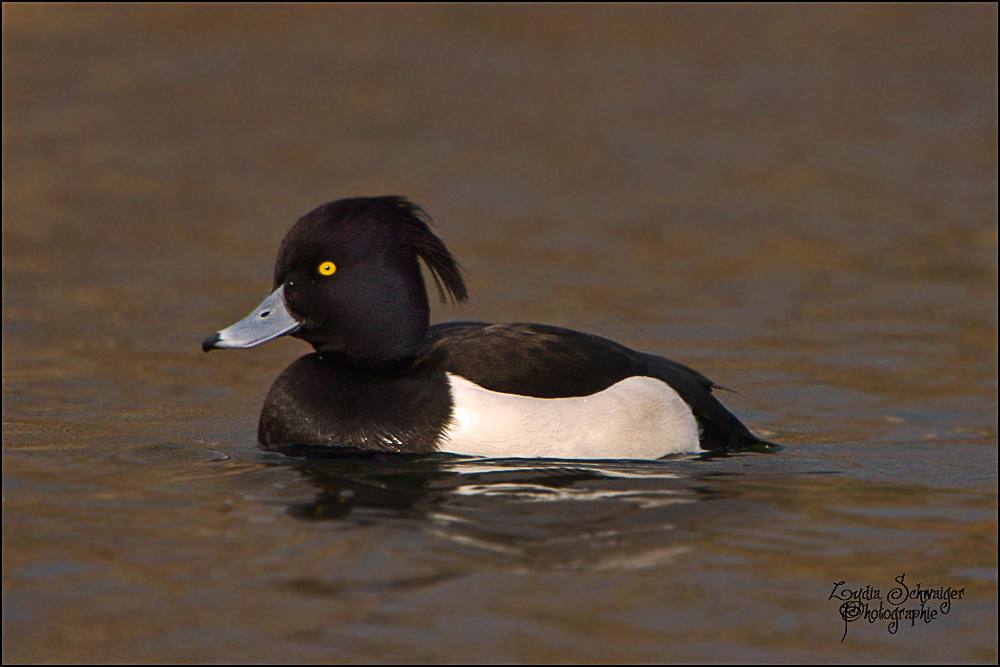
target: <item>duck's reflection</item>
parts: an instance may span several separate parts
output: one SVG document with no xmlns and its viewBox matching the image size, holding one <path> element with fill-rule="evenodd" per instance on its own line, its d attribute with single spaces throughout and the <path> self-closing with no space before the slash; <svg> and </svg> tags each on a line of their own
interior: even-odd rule
<svg viewBox="0 0 1000 667">
<path fill-rule="evenodd" d="M 435 510 L 439 505 L 456 501 L 473 494 L 475 489 L 482 489 L 485 494 L 502 489 L 516 491 L 529 488 L 566 489 L 579 483 L 603 479 L 605 475 L 598 471 L 537 463 L 526 465 L 500 461 L 480 462 L 451 456 L 401 455 L 360 452 L 344 453 L 338 456 L 303 456 L 307 451 L 295 450 L 296 458 L 285 459 L 285 463 L 298 471 L 317 488 L 318 492 L 314 501 L 289 506 L 288 512 L 295 517 L 308 520 L 365 519 L 360 511 L 381 510 L 395 512 L 402 517 L 417 518 Z"/>
<path fill-rule="evenodd" d="M 303 456 L 310 451 L 295 450 L 296 458 L 283 458 L 281 464 L 296 469 L 319 490 L 314 501 L 292 505 L 288 512 L 299 518 L 310 520 L 360 519 L 363 512 L 373 510 L 393 512 L 402 517 L 417 518 L 446 510 L 465 511 L 475 508 L 481 511 L 505 512 L 515 505 L 609 503 L 642 509 L 735 497 L 738 493 L 711 473 L 692 475 L 689 470 L 678 470 L 668 461 L 646 462 L 599 461 L 593 462 L 516 459 L 472 459 L 443 455 L 428 456 L 359 452 L 341 453 L 335 456 Z"/>
<path fill-rule="evenodd" d="M 314 485 L 318 492 L 312 501 L 289 506 L 288 511 L 293 517 L 313 521 L 343 521 L 358 526 L 377 524 L 407 525 L 428 535 L 453 554 L 474 552 L 476 558 L 498 558 L 515 567 L 534 569 L 623 569 L 652 567 L 669 561 L 691 548 L 690 542 L 705 520 L 745 508 L 733 477 L 705 471 L 692 475 L 692 466 L 680 467 L 676 461 L 634 462 L 613 461 L 491 460 L 464 459 L 448 455 L 416 456 L 353 453 L 336 457 L 283 458 L 283 465 L 294 468 Z"/>
</svg>

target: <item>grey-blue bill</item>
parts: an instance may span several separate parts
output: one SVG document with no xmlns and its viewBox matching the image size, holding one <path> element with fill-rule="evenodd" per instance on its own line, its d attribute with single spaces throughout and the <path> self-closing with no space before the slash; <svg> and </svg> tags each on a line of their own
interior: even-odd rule
<svg viewBox="0 0 1000 667">
<path fill-rule="evenodd" d="M 239 349 L 253 347 L 278 337 L 292 333 L 300 327 L 301 323 L 288 311 L 284 297 L 284 284 L 271 293 L 251 314 L 233 325 L 207 337 L 202 343 L 203 350 L 207 352 L 213 349 Z"/>
</svg>

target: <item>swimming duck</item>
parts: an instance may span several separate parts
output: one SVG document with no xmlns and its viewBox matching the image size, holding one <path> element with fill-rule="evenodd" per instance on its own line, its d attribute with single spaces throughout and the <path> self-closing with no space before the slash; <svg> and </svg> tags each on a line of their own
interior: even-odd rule
<svg viewBox="0 0 1000 667">
<path fill-rule="evenodd" d="M 442 240 L 432 232 L 425 211 L 401 196 L 341 199 L 324 205 L 301 218 L 285 236 L 278 251 L 272 293 L 245 319 L 204 339 L 203 350 L 252 347 L 287 334 L 310 343 L 315 351 L 296 360 L 277 378 L 264 403 L 258 427 L 259 445 L 270 450 L 359 451 L 410 453 L 446 452 L 471 456 L 582 459 L 653 459 L 676 453 L 737 449 L 762 443 L 711 394 L 718 387 L 703 375 L 679 363 L 635 350 L 598 336 L 549 325 L 458 322 L 429 325 L 429 300 L 417 259 L 424 260 L 443 300 L 464 301 L 468 296 L 459 266 Z"/>
</svg>

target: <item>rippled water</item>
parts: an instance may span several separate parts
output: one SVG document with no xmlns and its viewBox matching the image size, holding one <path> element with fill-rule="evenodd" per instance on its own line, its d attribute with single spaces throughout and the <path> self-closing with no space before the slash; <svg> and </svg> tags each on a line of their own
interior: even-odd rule
<svg viewBox="0 0 1000 667">
<path fill-rule="evenodd" d="M 997 6 L 743 7 L 260 7 L 238 6 L 71 7 L 3 6 L 3 661 L 858 661 L 997 661 Z M 305 346 L 286 339 L 246 352 L 202 355 L 199 340 L 249 311 L 267 292 L 277 243 L 296 217 L 331 198 L 402 193 L 424 206 L 468 272 L 472 300 L 462 309 L 435 308 L 435 318 L 546 322 L 586 330 L 690 364 L 728 388 L 721 400 L 781 450 L 653 462 L 497 461 L 447 457 L 302 460 L 263 454 L 254 447 L 256 418 L 270 382 Z M 832 587 L 880 589 L 883 600 L 903 574 L 906 587 L 965 589 L 947 613 L 890 631 L 887 621 L 844 623 Z"/>
</svg>

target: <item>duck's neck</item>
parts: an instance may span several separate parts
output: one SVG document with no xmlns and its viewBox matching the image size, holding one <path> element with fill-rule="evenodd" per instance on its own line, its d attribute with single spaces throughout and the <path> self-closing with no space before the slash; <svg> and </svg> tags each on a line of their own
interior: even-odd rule
<svg viewBox="0 0 1000 667">
<path fill-rule="evenodd" d="M 381 290 L 369 295 L 359 294 L 358 298 L 336 315 L 334 326 L 325 326 L 317 331 L 304 331 L 299 335 L 311 344 L 318 353 L 335 355 L 351 365 L 376 369 L 394 366 L 407 359 L 411 359 L 425 343 L 429 325 L 429 306 L 422 281 L 392 290 Z"/>
</svg>

